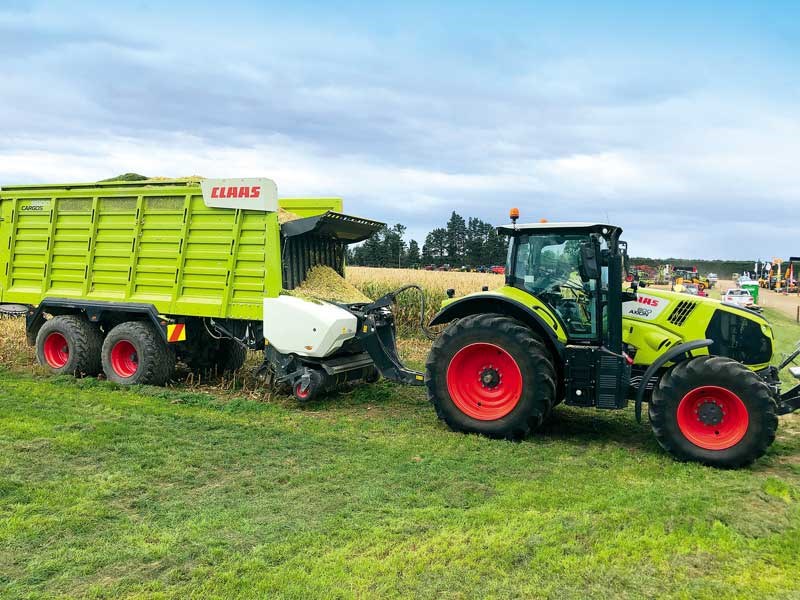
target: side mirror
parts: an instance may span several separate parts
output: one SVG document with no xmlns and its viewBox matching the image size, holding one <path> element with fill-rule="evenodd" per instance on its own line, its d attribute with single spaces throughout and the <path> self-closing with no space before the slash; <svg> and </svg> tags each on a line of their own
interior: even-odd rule
<svg viewBox="0 0 800 600">
<path fill-rule="evenodd" d="M 600 278 L 600 267 L 595 244 L 591 243 L 585 243 L 580 246 L 581 266 L 582 266 L 581 275 L 587 281 Z"/>
</svg>

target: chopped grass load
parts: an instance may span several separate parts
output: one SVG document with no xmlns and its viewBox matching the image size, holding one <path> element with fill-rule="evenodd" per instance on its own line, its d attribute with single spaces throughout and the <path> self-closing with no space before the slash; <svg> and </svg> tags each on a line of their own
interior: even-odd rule
<svg viewBox="0 0 800 600">
<path fill-rule="evenodd" d="M 296 220 L 300 219 L 303 217 L 292 212 L 279 207 L 278 212 L 278 220 L 280 225 Z"/>
<path fill-rule="evenodd" d="M 335 270 L 327 266 L 318 265 L 309 270 L 303 283 L 293 290 L 284 290 L 283 293 L 308 300 L 317 300 L 321 299 L 344 303 L 372 302 L 372 300 L 338 274 Z"/>
</svg>

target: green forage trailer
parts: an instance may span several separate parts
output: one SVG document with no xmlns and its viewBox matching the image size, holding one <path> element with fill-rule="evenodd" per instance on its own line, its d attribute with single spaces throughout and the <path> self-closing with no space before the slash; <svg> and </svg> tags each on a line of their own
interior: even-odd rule
<svg viewBox="0 0 800 600">
<path fill-rule="evenodd" d="M 340 198 L 278 198 L 275 183 L 265 178 L 242 179 L 194 179 L 52 185 L 4 186 L 0 192 L 0 304 L 22 305 L 27 315 L 27 337 L 36 347 L 39 361 L 53 372 L 94 375 L 102 372 L 111 380 L 126 384 L 141 383 L 162 384 L 168 380 L 178 358 L 194 369 L 234 370 L 243 364 L 247 349 L 265 349 L 263 330 L 264 301 L 300 284 L 310 268 L 323 264 L 343 274 L 346 245 L 367 239 L 382 223 L 343 214 Z M 300 360 L 284 360 L 284 383 L 295 384 L 305 375 L 303 390 L 307 394 L 311 383 L 329 386 L 341 381 L 375 376 L 375 365 L 359 346 L 341 344 Z M 310 331 L 289 329 L 307 347 Z M 310 368 L 321 371 L 330 377 L 307 376 Z M 291 214 L 293 220 L 281 224 L 280 213 Z"/>
<path fill-rule="evenodd" d="M 120 182 L 54 186 L 5 186 L 0 194 L 2 239 L 7 240 L 0 255 L 6 271 L 0 279 L 1 301 L 38 305 L 46 297 L 151 304 L 161 313 L 192 316 L 260 319 L 262 297 L 278 295 L 282 287 L 281 236 L 277 207 L 308 217 L 342 209 L 341 199 L 276 199 L 263 180 L 238 180 L 230 187 L 247 198 L 218 198 L 222 186 L 211 185 L 208 202 L 204 198 L 199 181 Z M 272 209 L 258 198 L 249 197 L 250 193 L 272 194 Z"/>
</svg>

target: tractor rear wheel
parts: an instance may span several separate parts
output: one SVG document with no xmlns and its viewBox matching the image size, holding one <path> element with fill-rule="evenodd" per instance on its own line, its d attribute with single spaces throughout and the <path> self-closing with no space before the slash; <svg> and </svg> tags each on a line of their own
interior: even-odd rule
<svg viewBox="0 0 800 600">
<path fill-rule="evenodd" d="M 551 411 L 556 399 L 556 374 L 551 353 L 532 330 L 514 319 L 498 314 L 481 314 L 464 318 L 448 326 L 433 345 L 426 364 L 426 382 L 427 394 L 440 419 L 455 431 L 478 433 L 496 438 L 519 439 L 538 427 Z"/>
<path fill-rule="evenodd" d="M 678 363 L 660 379 L 649 404 L 649 416 L 656 439 L 662 447 L 680 460 L 694 461 L 721 468 L 736 468 L 748 465 L 764 454 L 775 438 L 778 422 L 775 403 L 766 384 L 757 375 L 740 363 L 727 357 L 705 356 Z"/>
<path fill-rule="evenodd" d="M 98 327 L 88 322 L 84 317 L 76 315 L 61 315 L 44 322 L 37 335 L 36 350 L 38 362 L 51 372 L 57 374 L 69 374 L 77 376 L 88 375 L 97 375 L 100 371 L 100 349 L 102 342 L 102 336 Z"/>
</svg>

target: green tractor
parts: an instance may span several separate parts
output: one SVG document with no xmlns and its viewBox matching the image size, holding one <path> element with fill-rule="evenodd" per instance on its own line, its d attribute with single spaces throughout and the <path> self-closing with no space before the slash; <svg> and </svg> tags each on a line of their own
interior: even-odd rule
<svg viewBox="0 0 800 600">
<path fill-rule="evenodd" d="M 632 399 L 638 421 L 643 401 L 648 404 L 652 429 L 660 445 L 678 459 L 697 461 L 717 467 L 739 468 L 762 456 L 775 439 L 778 416 L 800 409 L 800 385 L 781 396 L 778 368 L 770 366 L 773 356 L 773 334 L 770 324 L 758 313 L 711 299 L 652 289 L 622 289 L 628 246 L 620 239 L 621 227 L 587 223 L 542 223 L 518 225 L 512 212 L 512 224 L 498 229 L 510 238 L 505 286 L 455 299 L 451 293 L 431 325 L 447 325 L 435 341 L 426 364 L 425 386 L 439 417 L 453 430 L 511 439 L 521 438 L 544 423 L 556 404 L 603 409 L 623 409 Z"/>
</svg>

